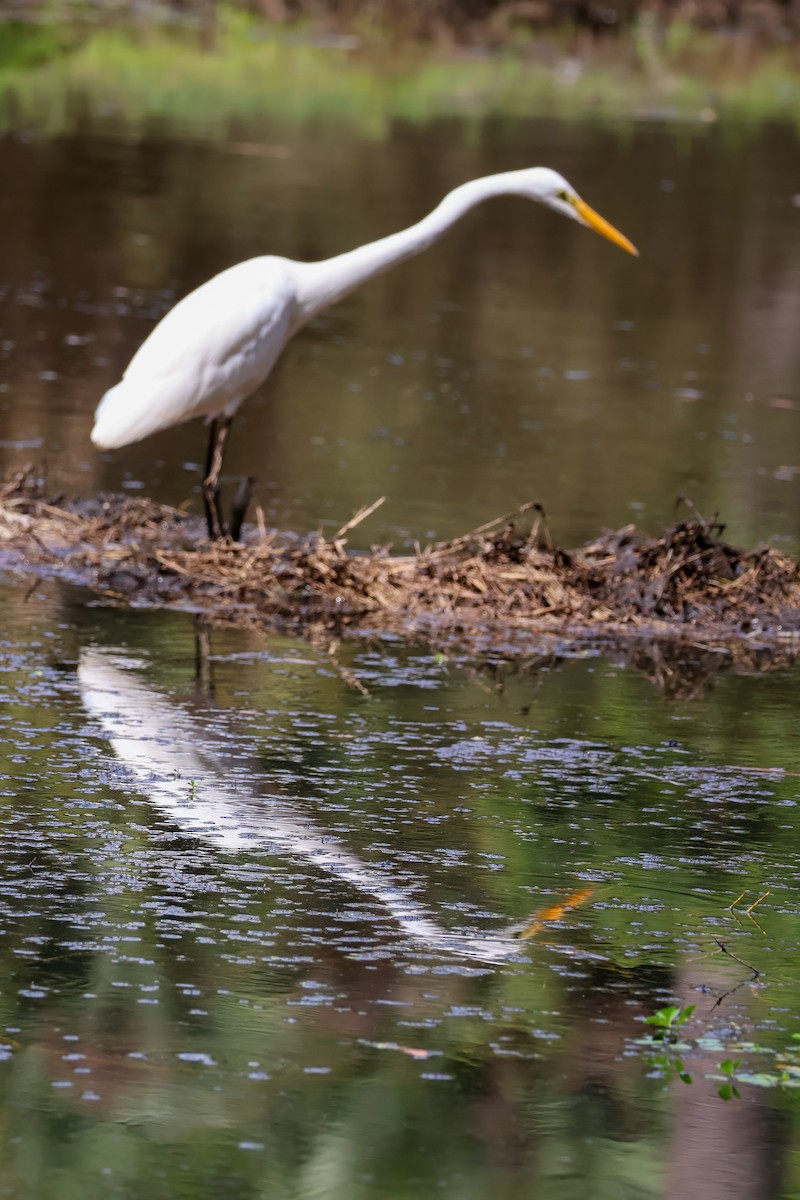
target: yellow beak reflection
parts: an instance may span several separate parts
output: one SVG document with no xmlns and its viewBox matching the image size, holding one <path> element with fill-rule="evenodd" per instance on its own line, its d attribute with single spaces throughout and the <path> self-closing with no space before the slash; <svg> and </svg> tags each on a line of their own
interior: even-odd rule
<svg viewBox="0 0 800 1200">
<path fill-rule="evenodd" d="M 591 885 L 572 894 L 562 901 L 540 911 L 516 933 L 520 939 L 531 939 L 544 928 L 546 924 L 559 920 L 570 910 L 578 907 L 585 903 L 591 896 L 594 889 Z"/>
<path fill-rule="evenodd" d="M 580 198 L 576 197 L 571 200 L 574 208 L 584 223 L 599 234 L 634 256 L 638 256 L 639 252 L 629 240 L 620 232 L 596 212 Z"/>
</svg>

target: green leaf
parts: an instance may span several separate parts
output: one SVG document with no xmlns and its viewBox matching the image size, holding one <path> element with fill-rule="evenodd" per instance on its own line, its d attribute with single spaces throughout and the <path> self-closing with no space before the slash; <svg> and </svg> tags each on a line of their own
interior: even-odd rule
<svg viewBox="0 0 800 1200">
<path fill-rule="evenodd" d="M 682 1080 L 683 1083 L 688 1085 L 693 1083 L 693 1080 L 691 1076 L 688 1072 L 680 1072 L 678 1077 Z"/>
<path fill-rule="evenodd" d="M 725 1101 L 730 1101 L 732 1098 L 732 1088 L 731 1084 L 727 1083 L 718 1089 L 718 1096 Z"/>
<path fill-rule="evenodd" d="M 645 1019 L 645 1023 L 655 1025 L 663 1028 L 667 1028 L 671 1027 L 680 1011 L 680 1007 L 672 1005 L 658 1010 L 652 1015 Z"/>
</svg>

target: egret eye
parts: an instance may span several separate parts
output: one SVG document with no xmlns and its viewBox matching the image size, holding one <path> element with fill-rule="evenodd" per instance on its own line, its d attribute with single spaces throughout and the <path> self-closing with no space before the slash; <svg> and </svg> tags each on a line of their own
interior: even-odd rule
<svg viewBox="0 0 800 1200">
<path fill-rule="evenodd" d="M 569 192 L 565 189 L 560 189 L 556 194 L 556 198 L 565 203 L 569 203 L 571 198 Z"/>
</svg>

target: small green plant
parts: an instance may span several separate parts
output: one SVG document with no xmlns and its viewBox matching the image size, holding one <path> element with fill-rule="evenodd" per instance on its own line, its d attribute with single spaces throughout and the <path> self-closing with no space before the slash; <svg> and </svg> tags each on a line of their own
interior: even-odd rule
<svg viewBox="0 0 800 1200">
<path fill-rule="evenodd" d="M 740 1099 L 740 1093 L 735 1083 L 736 1073 L 742 1064 L 742 1059 L 732 1059 L 730 1058 L 719 1064 L 719 1070 L 727 1077 L 726 1081 L 718 1090 L 718 1094 L 723 1100 L 728 1101 L 735 1098 Z"/>
<path fill-rule="evenodd" d="M 680 1028 L 692 1015 L 696 1009 L 696 1005 L 689 1005 L 682 1008 L 676 1005 L 671 1005 L 659 1010 L 645 1019 L 645 1023 L 655 1027 L 652 1035 L 654 1039 L 667 1042 L 677 1041 L 677 1033 Z"/>
<path fill-rule="evenodd" d="M 783 1044 L 776 1048 L 753 1041 L 734 1041 L 727 1048 L 715 1033 L 706 1031 L 699 1037 L 680 1035 L 679 1031 L 695 1010 L 695 1006 L 680 1007 L 671 1004 L 645 1019 L 653 1031 L 637 1041 L 644 1051 L 644 1060 L 668 1083 L 674 1075 L 686 1085 L 694 1082 L 680 1055 L 696 1049 L 722 1051 L 726 1048 L 736 1051 L 741 1057 L 728 1057 L 711 1072 L 703 1072 L 703 1077 L 715 1083 L 719 1098 L 726 1102 L 741 1099 L 740 1087 L 744 1085 L 778 1089 L 800 1094 L 800 1031 L 788 1033 Z"/>
<path fill-rule="evenodd" d="M 669 1079 L 673 1074 L 685 1084 L 689 1085 L 693 1083 L 693 1079 L 680 1058 L 675 1057 L 668 1047 L 661 1053 L 649 1056 L 648 1060 L 652 1066 L 660 1072 L 664 1079 Z"/>
<path fill-rule="evenodd" d="M 198 788 L 197 781 L 192 778 L 189 782 L 188 800 L 194 802 L 198 797 Z"/>
<path fill-rule="evenodd" d="M 676 1056 L 672 1045 L 678 1041 L 678 1030 L 691 1016 L 695 1010 L 696 1005 L 689 1005 L 683 1008 L 676 1005 L 671 1005 L 659 1010 L 645 1019 L 645 1023 L 654 1027 L 651 1037 L 660 1047 L 659 1052 L 648 1057 L 649 1062 L 667 1079 L 674 1075 L 686 1085 L 693 1083 L 692 1077 L 686 1069 L 682 1059 Z"/>
</svg>

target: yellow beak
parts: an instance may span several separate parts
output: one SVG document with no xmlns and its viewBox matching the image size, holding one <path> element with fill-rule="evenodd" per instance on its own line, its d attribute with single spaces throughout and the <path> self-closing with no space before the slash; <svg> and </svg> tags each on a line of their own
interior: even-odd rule
<svg viewBox="0 0 800 1200">
<path fill-rule="evenodd" d="M 585 224 L 607 239 L 634 256 L 638 256 L 639 252 L 629 240 L 620 232 L 596 212 L 580 198 L 574 197 L 571 201 L 578 215 Z"/>
</svg>

